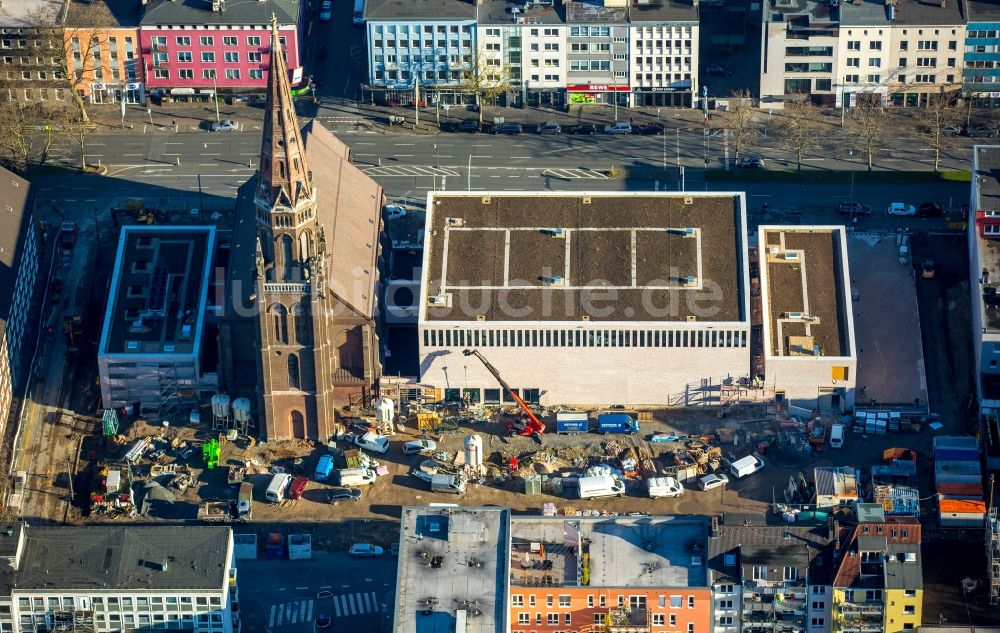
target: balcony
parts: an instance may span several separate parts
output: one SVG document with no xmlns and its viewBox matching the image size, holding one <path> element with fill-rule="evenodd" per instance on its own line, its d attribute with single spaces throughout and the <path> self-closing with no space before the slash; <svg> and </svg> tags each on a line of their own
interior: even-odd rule
<svg viewBox="0 0 1000 633">
<path fill-rule="evenodd" d="M 264 292 L 270 294 L 308 294 L 310 290 L 310 285 L 308 282 L 304 283 L 274 283 L 270 282 L 264 284 Z"/>
<path fill-rule="evenodd" d="M 609 611 L 605 630 L 609 633 L 649 633 L 650 629 L 650 613 L 644 608 L 634 608 L 623 607 Z"/>
</svg>

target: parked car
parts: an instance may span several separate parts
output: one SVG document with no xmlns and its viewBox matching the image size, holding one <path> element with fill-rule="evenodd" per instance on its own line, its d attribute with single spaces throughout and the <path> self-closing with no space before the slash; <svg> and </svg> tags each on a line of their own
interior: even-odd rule
<svg viewBox="0 0 1000 633">
<path fill-rule="evenodd" d="M 663 135 L 665 132 L 665 127 L 661 124 L 656 122 L 652 122 L 642 125 L 636 129 L 636 133 L 642 135 Z"/>
<path fill-rule="evenodd" d="M 503 134 L 515 136 L 523 132 L 523 128 L 520 124 L 512 123 L 505 123 L 493 128 L 493 134 Z"/>
<path fill-rule="evenodd" d="M 316 629 L 326 629 L 331 627 L 332 621 L 332 617 L 321 615 L 315 619 L 314 625 Z"/>
<path fill-rule="evenodd" d="M 575 126 L 572 131 L 573 134 L 582 135 L 592 135 L 596 134 L 597 130 L 596 125 L 589 123 L 586 123 Z"/>
<path fill-rule="evenodd" d="M 916 216 L 916 209 L 913 205 L 909 205 L 902 202 L 892 202 L 887 209 L 887 214 L 895 216 Z"/>
<path fill-rule="evenodd" d="M 961 134 L 962 130 L 961 126 L 955 125 L 947 125 L 941 128 L 941 133 L 946 135 L 953 136 L 957 136 Z"/>
<path fill-rule="evenodd" d="M 736 166 L 739 168 L 746 168 L 751 169 L 764 167 L 764 159 L 758 156 L 749 155 L 740 157 L 736 162 Z"/>
<path fill-rule="evenodd" d="M 334 504 L 340 501 L 350 501 L 354 502 L 359 501 L 362 497 L 362 492 L 359 488 L 343 487 L 336 487 L 330 489 L 327 493 L 327 499 L 328 503 Z"/>
<path fill-rule="evenodd" d="M 479 121 L 475 119 L 466 119 L 459 123 L 456 129 L 460 132 L 465 132 L 474 133 L 480 131 L 481 127 Z"/>
<path fill-rule="evenodd" d="M 210 126 L 210 131 L 214 132 L 221 131 L 237 131 L 239 126 L 235 120 L 227 119 L 220 122 L 213 122 Z"/>
<path fill-rule="evenodd" d="M 698 485 L 701 490 L 706 491 L 725 486 L 728 484 L 729 480 L 727 476 L 723 473 L 719 473 L 717 474 L 708 474 L 698 479 Z"/>
<path fill-rule="evenodd" d="M 546 122 L 539 125 L 536 131 L 539 134 L 555 134 L 553 135 L 561 134 L 562 130 L 561 126 L 557 123 L 553 122 Z"/>
<path fill-rule="evenodd" d="M 705 69 L 705 74 L 709 76 L 723 76 L 727 77 L 733 75 L 733 71 L 728 69 L 723 66 L 716 64 L 708 65 Z"/>
<path fill-rule="evenodd" d="M 921 217 L 941 217 L 945 214 L 942 205 L 937 202 L 924 202 L 919 205 L 917 209 L 917 215 Z"/>
<path fill-rule="evenodd" d="M 632 134 L 632 125 L 626 122 L 616 122 L 611 124 L 605 125 L 604 130 L 606 134 Z"/>
<path fill-rule="evenodd" d="M 383 209 L 387 219 L 391 221 L 401 219 L 407 215 L 406 209 L 402 205 L 394 204 L 388 204 Z"/>
<path fill-rule="evenodd" d="M 987 137 L 991 138 L 997 136 L 997 129 L 985 126 L 971 126 L 965 129 L 966 136 L 973 138 L 980 137 Z"/>
<path fill-rule="evenodd" d="M 843 202 L 838 204 L 837 211 L 838 214 L 852 216 L 867 216 L 871 215 L 871 206 L 856 202 Z"/>
<path fill-rule="evenodd" d="M 404 454 L 409 455 L 418 454 L 423 452 L 436 450 L 437 446 L 436 442 L 432 440 L 419 439 L 409 441 L 404 444 L 403 449 Z"/>
<path fill-rule="evenodd" d="M 355 544 L 350 547 L 349 554 L 354 557 L 381 557 L 384 552 L 383 548 L 370 544 Z"/>
<path fill-rule="evenodd" d="M 320 10 L 319 17 L 321 21 L 330 21 L 332 17 L 332 0 L 323 0 Z"/>
</svg>

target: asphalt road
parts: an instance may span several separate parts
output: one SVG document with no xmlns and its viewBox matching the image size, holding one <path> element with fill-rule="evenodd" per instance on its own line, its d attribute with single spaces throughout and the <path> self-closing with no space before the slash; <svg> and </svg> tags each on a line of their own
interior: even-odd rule
<svg viewBox="0 0 1000 633">
<path fill-rule="evenodd" d="M 397 560 L 391 556 L 375 559 L 355 559 L 341 553 L 335 554 L 317 552 L 311 561 L 267 560 L 238 560 L 240 600 L 244 616 L 243 630 L 247 633 L 312 633 L 314 620 L 322 615 L 332 618 L 331 630 L 340 631 L 350 630 L 383 633 L 392 629 L 388 617 L 392 612 Z"/>
<path fill-rule="evenodd" d="M 684 187 L 689 190 L 746 190 L 750 209 L 767 203 L 773 209 L 832 208 L 837 201 L 856 198 L 880 210 L 893 200 L 914 203 L 934 199 L 957 209 L 967 197 L 968 184 L 917 183 L 874 185 L 802 183 L 706 183 L 702 178 L 706 143 L 701 129 L 681 131 L 671 136 L 539 136 L 528 134 L 515 137 L 453 134 L 434 135 L 346 133 L 340 135 L 353 150 L 356 164 L 383 185 L 390 198 L 420 202 L 429 190 L 590 190 L 603 191 L 680 189 L 678 162 L 684 167 Z M 87 147 L 88 162 L 107 166 L 107 177 L 84 175 L 39 176 L 42 194 L 69 203 L 87 203 L 124 196 L 154 198 L 184 197 L 186 206 L 211 209 L 213 196 L 221 205 L 255 172 L 259 151 L 259 129 L 250 123 L 244 131 L 225 133 L 161 130 L 123 135 L 119 133 L 92 135 Z M 860 156 L 823 155 L 810 157 L 809 169 L 866 170 Z M 608 168 L 628 166 L 663 168 L 664 181 L 637 181 L 606 177 Z M 919 155 L 915 140 L 912 151 L 879 162 L 881 168 L 903 170 L 928 168 Z M 708 137 L 709 162 L 717 168 L 732 156 L 719 135 Z M 968 168 L 972 150 L 965 146 L 953 150 L 952 168 Z M 782 160 L 763 153 L 769 169 L 781 167 Z"/>
</svg>

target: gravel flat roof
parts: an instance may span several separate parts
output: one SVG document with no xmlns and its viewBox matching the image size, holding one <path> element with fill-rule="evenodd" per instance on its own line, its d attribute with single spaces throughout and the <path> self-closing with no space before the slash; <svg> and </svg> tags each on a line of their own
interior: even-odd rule
<svg viewBox="0 0 1000 633">
<path fill-rule="evenodd" d="M 422 310 L 425 321 L 581 321 L 689 321 L 733 322 L 745 320 L 745 234 L 741 196 L 734 194 L 626 193 L 531 194 L 480 193 L 470 194 L 430 194 L 423 272 L 426 300 Z"/>
<path fill-rule="evenodd" d="M 771 347 L 769 353 L 773 356 L 809 356 L 815 354 L 815 345 L 819 346 L 820 356 L 850 356 L 845 308 L 845 281 L 842 274 L 845 253 L 841 252 L 842 227 L 828 227 L 808 228 L 788 227 L 776 228 L 761 228 L 765 247 L 767 285 Z"/>
</svg>

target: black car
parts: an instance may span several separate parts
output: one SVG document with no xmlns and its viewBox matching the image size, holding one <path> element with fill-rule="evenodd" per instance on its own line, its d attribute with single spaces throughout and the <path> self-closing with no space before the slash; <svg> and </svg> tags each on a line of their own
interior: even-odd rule
<svg viewBox="0 0 1000 633">
<path fill-rule="evenodd" d="M 651 123 L 645 124 L 637 128 L 637 133 L 640 135 L 663 135 L 665 132 L 665 127 L 659 123 L 653 122 Z"/>
<path fill-rule="evenodd" d="M 917 210 L 917 215 L 920 217 L 941 217 L 945 214 L 942 205 L 936 202 L 925 202 L 920 204 Z"/>
<path fill-rule="evenodd" d="M 850 216 L 867 216 L 871 215 L 872 210 L 870 206 L 857 202 L 841 202 L 836 209 L 838 214 Z"/>
<path fill-rule="evenodd" d="M 355 502 L 360 500 L 362 496 L 362 490 L 355 488 L 336 487 L 329 490 L 327 494 L 327 499 L 328 503 L 334 504 L 340 501 L 351 501 Z"/>
<path fill-rule="evenodd" d="M 517 135 L 523 132 L 523 128 L 520 124 L 512 123 L 505 123 L 498 126 L 493 129 L 493 134 Z"/>
<path fill-rule="evenodd" d="M 467 132 L 474 133 L 480 131 L 480 125 L 478 120 L 474 119 L 466 119 L 459 123 L 456 129 L 460 132 Z"/>
<path fill-rule="evenodd" d="M 594 135 L 597 133 L 597 129 L 596 125 L 589 123 L 585 123 L 576 126 L 572 129 L 573 134 L 582 135 Z"/>
<path fill-rule="evenodd" d="M 762 157 L 750 155 L 741 157 L 736 161 L 736 166 L 739 168 L 747 168 L 749 169 L 764 168 L 764 161 Z"/>
</svg>

